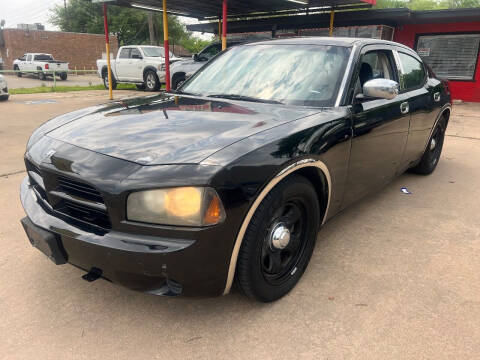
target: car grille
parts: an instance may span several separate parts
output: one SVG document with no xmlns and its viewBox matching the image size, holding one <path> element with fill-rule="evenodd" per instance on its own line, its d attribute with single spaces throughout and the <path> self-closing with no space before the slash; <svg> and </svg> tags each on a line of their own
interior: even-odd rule
<svg viewBox="0 0 480 360">
<path fill-rule="evenodd" d="M 106 206 L 103 198 L 100 192 L 90 185 L 63 175 L 56 174 L 47 170 L 43 170 L 29 160 L 26 160 L 26 166 L 31 185 L 41 205 L 45 208 L 67 218 L 67 220 L 79 221 L 105 230 L 111 229 L 111 225 Z"/>
</svg>

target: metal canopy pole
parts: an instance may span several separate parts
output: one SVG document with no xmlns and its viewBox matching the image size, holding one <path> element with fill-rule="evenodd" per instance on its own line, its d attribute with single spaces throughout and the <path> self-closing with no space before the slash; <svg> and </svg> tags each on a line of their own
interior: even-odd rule
<svg viewBox="0 0 480 360">
<path fill-rule="evenodd" d="M 169 48 L 168 20 L 167 13 L 167 1 L 163 0 L 163 19 L 164 35 L 164 39 L 165 61 L 165 69 L 166 87 L 166 91 L 170 91 L 171 89 L 170 69 Z"/>
<path fill-rule="evenodd" d="M 109 100 L 113 100 L 112 78 L 111 68 L 110 55 L 109 34 L 108 26 L 107 9 L 107 4 L 103 2 L 104 21 L 104 25 L 106 44 L 107 66 L 108 75 L 109 91 Z"/>
<path fill-rule="evenodd" d="M 333 36 L 333 32 L 334 18 L 335 12 L 333 8 L 332 9 L 330 13 L 330 18 L 329 35 L 330 37 Z"/>
<path fill-rule="evenodd" d="M 222 51 L 225 51 L 227 48 L 227 23 L 228 19 L 227 18 L 228 14 L 227 7 L 227 0 L 223 0 L 223 18 L 222 23 L 223 27 L 222 36 Z"/>
</svg>

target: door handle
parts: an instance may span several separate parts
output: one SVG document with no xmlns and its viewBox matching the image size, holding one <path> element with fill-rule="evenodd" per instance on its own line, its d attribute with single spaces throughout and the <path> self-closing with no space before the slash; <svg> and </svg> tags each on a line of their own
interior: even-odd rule
<svg viewBox="0 0 480 360">
<path fill-rule="evenodd" d="M 435 102 L 439 102 L 441 98 L 441 94 L 440 92 L 436 92 L 433 97 Z"/>
<path fill-rule="evenodd" d="M 409 111 L 409 103 L 407 102 L 403 102 L 402 104 L 401 102 L 400 109 L 402 114 L 407 114 Z"/>
</svg>

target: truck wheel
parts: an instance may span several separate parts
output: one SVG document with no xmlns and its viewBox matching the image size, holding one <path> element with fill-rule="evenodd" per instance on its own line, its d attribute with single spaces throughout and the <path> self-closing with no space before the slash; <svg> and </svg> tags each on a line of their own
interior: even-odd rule
<svg viewBox="0 0 480 360">
<path fill-rule="evenodd" d="M 18 76 L 19 78 L 22 77 L 22 73 L 20 71 L 18 66 L 16 64 L 14 67 L 14 71 L 16 71 L 17 78 Z"/>
<path fill-rule="evenodd" d="M 110 89 L 109 88 L 108 71 L 104 71 L 103 74 L 103 78 L 104 86 L 106 89 Z M 112 89 L 115 90 L 117 86 L 116 80 L 115 79 L 112 73 Z"/>
<path fill-rule="evenodd" d="M 181 74 L 175 74 L 172 79 L 172 89 L 176 91 L 180 84 L 186 80 L 185 74 L 179 73 Z"/>
<path fill-rule="evenodd" d="M 66 74 L 68 73 L 61 73 L 60 76 L 61 80 L 63 81 L 67 80 L 68 75 Z"/>
<path fill-rule="evenodd" d="M 46 80 L 46 76 L 45 73 L 41 72 L 39 72 L 38 75 L 39 80 Z"/>
<path fill-rule="evenodd" d="M 249 297 L 265 302 L 274 301 L 284 296 L 297 284 L 309 263 L 314 247 L 319 227 L 320 210 L 316 191 L 312 185 L 305 177 L 298 175 L 291 175 L 279 183 L 262 201 L 251 219 L 244 236 L 238 257 L 236 280 L 242 291 Z"/>
<path fill-rule="evenodd" d="M 160 82 L 155 72 L 151 70 L 149 70 L 145 73 L 144 78 L 144 82 L 146 91 L 151 91 L 149 92 L 157 91 L 160 87 Z"/>
</svg>

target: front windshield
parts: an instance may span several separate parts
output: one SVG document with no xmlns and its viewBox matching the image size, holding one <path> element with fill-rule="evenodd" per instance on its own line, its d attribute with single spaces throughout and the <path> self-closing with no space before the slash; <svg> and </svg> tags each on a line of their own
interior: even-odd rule
<svg viewBox="0 0 480 360">
<path fill-rule="evenodd" d="M 160 57 L 164 58 L 165 54 L 165 49 L 162 47 L 143 47 L 142 49 L 146 57 Z M 169 52 L 170 58 L 174 57 L 174 55 L 171 51 Z"/>
<path fill-rule="evenodd" d="M 294 45 L 261 44 L 235 47 L 218 57 L 184 84 L 180 90 L 184 92 L 219 97 L 230 97 L 234 96 L 279 102 L 293 105 L 316 106 L 333 106 L 343 77 L 350 52 L 350 48 L 338 46 L 310 45 Z"/>
</svg>

